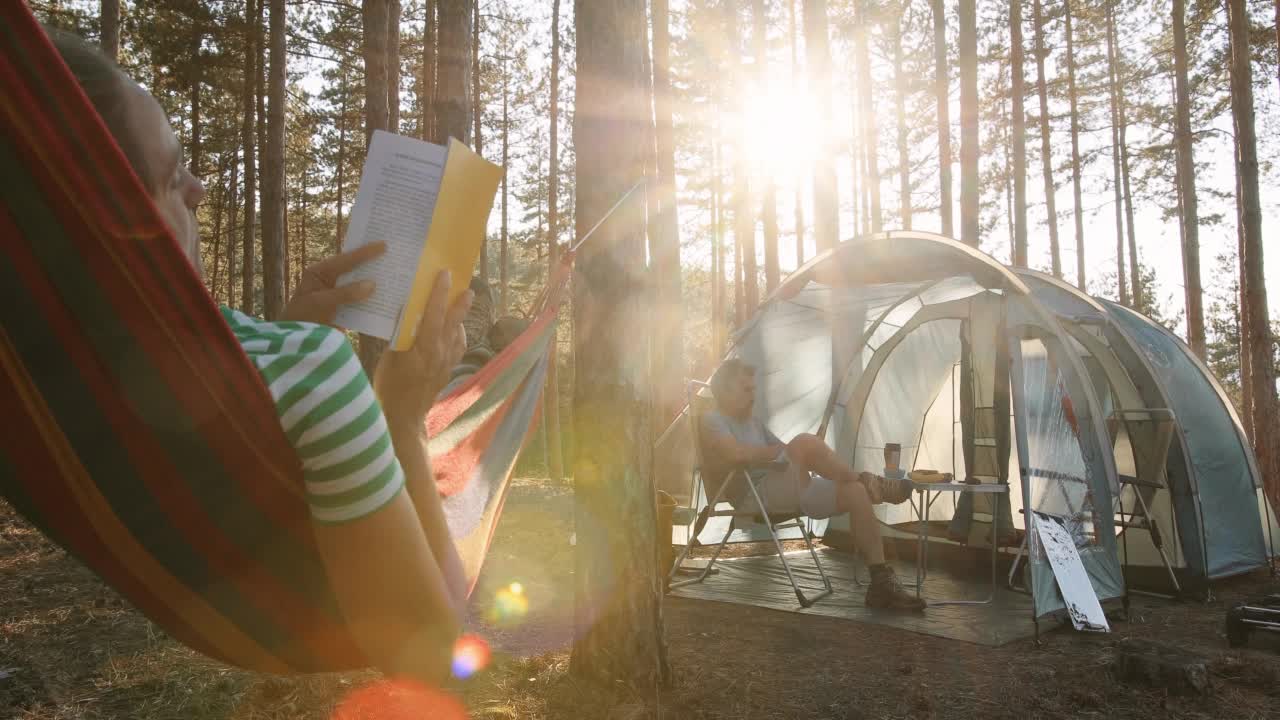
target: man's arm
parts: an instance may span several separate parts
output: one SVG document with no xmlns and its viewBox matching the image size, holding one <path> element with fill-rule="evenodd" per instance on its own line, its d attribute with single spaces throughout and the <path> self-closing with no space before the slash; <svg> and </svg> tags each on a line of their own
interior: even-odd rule
<svg viewBox="0 0 1280 720">
<path fill-rule="evenodd" d="M 751 445 L 740 442 L 729 432 L 723 421 L 714 415 L 708 415 L 703 418 L 704 430 L 704 440 L 709 445 L 707 449 L 723 462 L 733 465 L 754 465 L 774 462 L 787 447 L 780 443 L 766 445 Z"/>
</svg>

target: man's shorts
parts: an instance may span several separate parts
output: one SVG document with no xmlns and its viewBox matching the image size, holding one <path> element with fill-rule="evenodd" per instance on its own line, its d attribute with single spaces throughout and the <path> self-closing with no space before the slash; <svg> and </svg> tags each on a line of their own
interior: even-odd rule
<svg viewBox="0 0 1280 720">
<path fill-rule="evenodd" d="M 808 473 L 792 462 L 783 470 L 771 472 L 756 484 L 762 497 L 767 511 L 770 515 L 800 514 L 815 519 L 826 519 L 839 513 L 836 486 L 834 482 L 826 478 Z M 735 504 L 735 508 L 748 512 L 759 511 L 755 499 L 748 489 L 745 500 Z"/>
</svg>

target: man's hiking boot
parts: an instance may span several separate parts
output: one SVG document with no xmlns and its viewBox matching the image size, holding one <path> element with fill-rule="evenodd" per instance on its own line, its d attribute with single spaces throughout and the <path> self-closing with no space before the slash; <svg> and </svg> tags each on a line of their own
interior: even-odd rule
<svg viewBox="0 0 1280 720">
<path fill-rule="evenodd" d="M 892 569 L 887 565 L 876 565 L 871 568 L 871 582 L 865 597 L 865 604 L 867 608 L 920 611 L 925 609 L 926 605 L 925 601 L 908 592 L 902 587 Z"/>
</svg>

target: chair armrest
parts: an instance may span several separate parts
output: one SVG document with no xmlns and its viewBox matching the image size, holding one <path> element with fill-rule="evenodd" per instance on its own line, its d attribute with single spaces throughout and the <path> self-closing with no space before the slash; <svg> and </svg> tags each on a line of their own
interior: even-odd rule
<svg viewBox="0 0 1280 720">
<path fill-rule="evenodd" d="M 762 470 L 770 472 L 783 471 L 787 469 L 789 463 L 783 462 L 772 461 L 761 463 L 744 463 L 732 465 L 731 468 L 733 472 L 745 471 Z"/>
</svg>

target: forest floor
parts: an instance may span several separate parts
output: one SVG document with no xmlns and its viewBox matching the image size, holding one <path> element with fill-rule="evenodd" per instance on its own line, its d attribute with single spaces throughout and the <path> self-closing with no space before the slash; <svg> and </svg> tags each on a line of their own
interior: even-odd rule
<svg viewBox="0 0 1280 720">
<path fill-rule="evenodd" d="M 1078 718 L 1280 718 L 1280 640 L 1255 634 L 1248 648 L 1228 650 L 1223 633 L 1224 609 L 1238 599 L 1276 590 L 1266 571 L 1219 584 L 1215 601 L 1144 604 L 1129 622 L 1116 623 L 1110 635 L 1085 635 L 1061 629 L 1047 634 L 1038 649 L 1030 639 L 990 648 L 871 625 L 744 606 L 668 597 L 663 608 L 674 683 L 656 694 L 604 689 L 576 681 L 568 670 L 572 606 L 572 496 L 568 489 L 525 478 L 514 486 L 475 598 L 469 630 L 487 638 L 494 651 L 493 662 L 473 679 L 454 686 L 473 718 Z M 373 671 L 282 679 L 231 669 L 201 657 L 170 640 L 88 572 L 0 504 L 0 717 L 27 720 L 98 718 L 255 720 L 329 717 L 352 691 L 378 681 Z M 1161 690 L 1124 685 L 1110 678 L 1107 667 L 1116 643 L 1126 638 L 1154 639 L 1206 658 L 1213 688 L 1207 696 L 1173 697 Z M 501 618 L 492 614 L 497 592 L 519 581 L 529 611 Z"/>
</svg>

